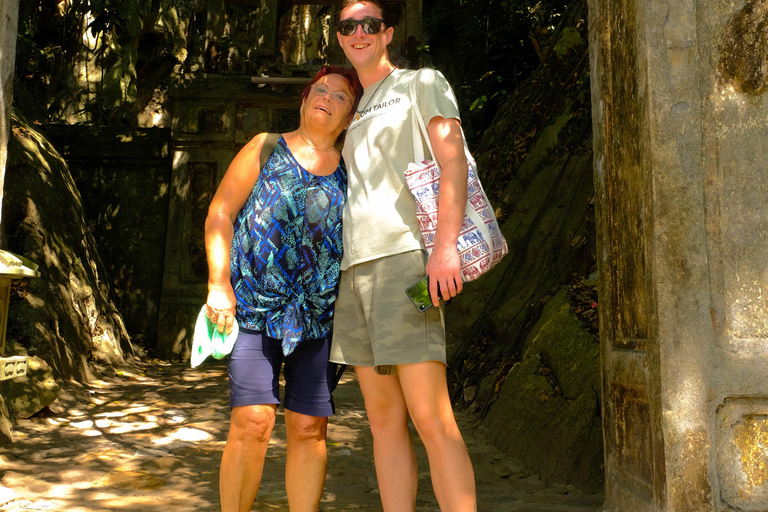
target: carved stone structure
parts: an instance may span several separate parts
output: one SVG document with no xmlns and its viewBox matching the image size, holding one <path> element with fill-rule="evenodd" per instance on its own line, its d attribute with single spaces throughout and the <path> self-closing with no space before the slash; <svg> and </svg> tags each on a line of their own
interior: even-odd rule
<svg viewBox="0 0 768 512">
<path fill-rule="evenodd" d="M 691 512 L 702 511 L 768 511 L 768 378 L 768 179 L 768 94 L 768 4 L 761 0 L 671 2 L 623 0 L 589 0 L 590 20 L 596 192 L 599 256 L 606 497 L 606 510 Z"/>
<path fill-rule="evenodd" d="M 337 43 L 335 26 L 341 1 L 207 0 L 207 36 L 205 53 L 200 52 L 200 67 L 208 73 L 184 79 L 180 86 L 170 93 L 172 100 L 173 165 L 162 293 L 160 305 L 157 348 L 160 355 L 185 359 L 189 357 L 194 320 L 205 301 L 207 290 L 207 265 L 204 244 L 203 229 L 209 203 L 230 162 L 247 141 L 260 132 L 287 132 L 297 128 L 301 91 L 323 64 L 345 65 L 345 58 Z M 389 50 L 402 65 L 407 65 L 421 36 L 421 0 L 397 0 L 388 2 L 403 15 Z"/>
</svg>

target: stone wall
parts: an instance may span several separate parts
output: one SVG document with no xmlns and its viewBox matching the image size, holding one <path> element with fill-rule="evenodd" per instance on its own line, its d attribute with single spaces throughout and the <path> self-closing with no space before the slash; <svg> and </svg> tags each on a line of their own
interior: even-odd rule
<svg viewBox="0 0 768 512">
<path fill-rule="evenodd" d="M 768 165 L 768 97 L 765 93 L 768 64 L 768 8 L 763 0 L 724 2 L 699 1 L 682 3 L 590 0 L 590 35 L 600 286 L 606 481 L 606 508 L 624 511 L 760 511 L 768 509 L 768 482 L 764 470 L 768 452 L 764 439 L 768 428 L 768 346 L 766 300 L 762 290 L 768 286 L 768 186 L 765 178 Z"/>
<path fill-rule="evenodd" d="M 158 331 L 158 316 L 162 284 L 171 177 L 170 129 L 155 129 L 95 128 L 83 126 L 49 125 L 44 128 L 45 134 L 66 161 L 82 199 L 87 224 L 96 242 L 115 301 L 132 341 L 149 348 L 155 348 Z"/>
</svg>

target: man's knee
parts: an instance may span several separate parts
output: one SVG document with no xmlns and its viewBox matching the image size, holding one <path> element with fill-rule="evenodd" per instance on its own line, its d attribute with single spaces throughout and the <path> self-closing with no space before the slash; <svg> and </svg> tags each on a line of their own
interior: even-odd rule
<svg viewBox="0 0 768 512">
<path fill-rule="evenodd" d="M 427 407 L 423 407 L 411 412 L 411 418 L 416 429 L 420 437 L 424 440 L 428 439 L 437 440 L 443 439 L 451 433 L 454 429 L 455 421 L 452 417 L 448 418 L 435 409 Z"/>
</svg>

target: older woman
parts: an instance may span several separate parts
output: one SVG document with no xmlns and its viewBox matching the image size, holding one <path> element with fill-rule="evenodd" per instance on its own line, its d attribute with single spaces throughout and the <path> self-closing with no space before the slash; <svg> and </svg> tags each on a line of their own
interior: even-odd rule
<svg viewBox="0 0 768 512">
<path fill-rule="evenodd" d="M 347 172 L 335 143 L 351 120 L 363 90 L 354 71 L 325 66 L 304 91 L 298 130 L 281 135 L 262 169 L 260 163 L 261 150 L 271 138 L 266 134 L 257 135 L 239 152 L 228 169 L 212 201 L 205 224 L 205 237 L 209 268 L 209 286 L 206 314 L 221 332 L 230 332 L 236 317 L 240 331 L 229 360 L 231 422 L 220 470 L 220 495 L 222 512 L 249 512 L 257 494 L 279 399 L 278 376 L 284 362 L 285 392 L 284 403 L 287 434 L 286 487 L 291 512 L 317 511 L 325 480 L 327 418 L 333 414 L 331 394 L 334 365 L 328 364 L 334 302 L 336 297 L 342 251 L 341 216 L 346 200 Z"/>
</svg>

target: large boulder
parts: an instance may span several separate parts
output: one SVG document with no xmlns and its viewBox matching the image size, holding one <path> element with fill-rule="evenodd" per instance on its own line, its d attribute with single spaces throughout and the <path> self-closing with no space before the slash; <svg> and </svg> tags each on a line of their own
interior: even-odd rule
<svg viewBox="0 0 768 512">
<path fill-rule="evenodd" d="M 595 236 L 591 109 L 586 2 L 576 2 L 567 10 L 537 71 L 508 95 L 474 153 L 484 188 L 494 206 L 511 252 L 484 277 L 466 284 L 463 292 L 446 305 L 446 328 L 449 333 L 449 386 L 456 409 L 465 409 L 489 427 L 488 437 L 532 472 L 554 481 L 573 483 L 587 490 L 600 490 L 602 455 L 600 393 L 599 381 L 598 346 L 597 338 L 582 328 L 564 298 L 556 293 L 576 276 L 585 277 L 595 270 Z"/>
<path fill-rule="evenodd" d="M 521 352 L 521 347 L 531 328 L 540 316 L 545 299 L 566 283 L 574 273 L 587 275 L 594 265 L 595 241 L 591 112 L 586 25 L 579 21 L 586 18 L 586 3 L 575 4 L 561 26 L 578 28 L 579 36 L 569 30 L 567 40 L 580 42 L 562 57 L 553 52 L 539 70 L 513 91 L 499 110 L 474 153 L 483 185 L 496 212 L 510 252 L 494 269 L 476 281 L 470 282 L 446 310 L 446 328 L 456 338 L 450 350 L 449 375 L 452 396 L 458 406 L 468 405 L 462 397 L 488 375 L 494 373 L 498 384 Z M 486 402 L 478 409 L 481 417 L 488 411 Z"/>
<path fill-rule="evenodd" d="M 10 348 L 16 342 L 28 355 L 38 357 L 50 366 L 56 379 L 70 379 L 81 382 L 87 381 L 93 374 L 91 362 L 120 367 L 134 352 L 120 314 L 114 304 L 105 271 L 99 255 L 98 246 L 85 221 L 81 198 L 65 162 L 47 140 L 30 124 L 15 116 L 12 120 L 13 132 L 8 148 L 8 157 L 0 232 L 4 250 L 23 255 L 39 265 L 40 277 L 18 282 L 12 287 L 7 332 Z"/>
<path fill-rule="evenodd" d="M 523 464 L 530 472 L 539 474 L 542 478 L 572 484 L 589 493 L 599 492 L 602 488 L 603 443 L 601 426 L 599 340 L 584 328 L 584 324 L 574 312 L 569 299 L 567 289 L 563 289 L 548 301 L 540 318 L 526 339 L 520 361 L 512 367 L 500 388 L 498 398 L 490 407 L 484 421 L 492 442 L 502 450 Z M 488 393 L 481 387 L 479 393 Z"/>
<path fill-rule="evenodd" d="M 2 394 L 0 392 L 0 448 L 6 447 L 11 444 L 12 440 L 13 425 L 10 418 L 10 414 L 5 404 Z M 0 500 L 0 507 L 4 504 Z M 0 494 L 2 490 L 0 487 Z"/>
</svg>

